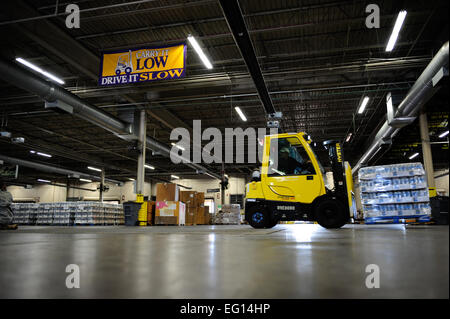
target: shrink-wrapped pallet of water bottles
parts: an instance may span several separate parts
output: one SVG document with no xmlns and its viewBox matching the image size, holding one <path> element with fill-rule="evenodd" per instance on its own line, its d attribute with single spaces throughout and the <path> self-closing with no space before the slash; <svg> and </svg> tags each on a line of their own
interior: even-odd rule
<svg viewBox="0 0 450 319">
<path fill-rule="evenodd" d="M 431 211 L 427 181 L 422 163 L 405 163 L 403 164 L 397 164 L 378 166 L 365 167 L 360 169 L 358 173 L 358 177 L 360 188 L 361 203 L 363 208 L 365 224 L 386 223 L 430 222 Z"/>
<path fill-rule="evenodd" d="M 91 225 L 95 226 L 108 225 L 123 225 L 125 220 L 123 208 L 121 204 L 99 202 L 87 201 L 80 201 L 78 202 L 66 202 L 44 203 L 13 203 L 11 207 L 14 215 L 13 222 L 22 225 L 45 225 L 62 226 Z"/>
</svg>

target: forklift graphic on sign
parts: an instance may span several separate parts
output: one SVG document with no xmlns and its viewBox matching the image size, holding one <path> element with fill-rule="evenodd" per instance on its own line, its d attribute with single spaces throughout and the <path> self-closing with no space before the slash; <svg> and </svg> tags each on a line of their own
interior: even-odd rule
<svg viewBox="0 0 450 319">
<path fill-rule="evenodd" d="M 115 70 L 116 75 L 121 75 L 122 71 L 126 73 L 127 75 L 133 72 L 132 58 L 131 51 L 130 49 L 129 52 L 123 54 L 118 57 L 117 64 Z"/>
</svg>

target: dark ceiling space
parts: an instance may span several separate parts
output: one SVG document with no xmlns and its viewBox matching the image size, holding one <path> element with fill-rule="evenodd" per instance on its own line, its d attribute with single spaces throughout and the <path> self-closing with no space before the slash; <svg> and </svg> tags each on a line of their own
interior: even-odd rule
<svg viewBox="0 0 450 319">
<path fill-rule="evenodd" d="M 192 128 L 192 120 L 201 120 L 203 128 L 216 127 L 223 131 L 228 127 L 266 127 L 266 115 L 247 67 L 228 26 L 218 0 L 157 0 L 123 6 L 124 1 L 92 0 L 71 1 L 81 6 L 81 29 L 66 29 L 64 15 L 13 23 L 7 21 L 55 14 L 55 1 L 3 1 L 0 15 L 1 57 L 10 61 L 22 57 L 63 78 L 66 89 L 92 104 L 115 115 L 120 111 L 141 108 L 147 111 L 147 134 L 169 146 L 171 129 L 178 127 Z M 282 131 L 306 131 L 317 144 L 330 139 L 344 140 L 351 131 L 353 137 L 345 146 L 346 159 L 354 166 L 371 135 L 386 115 L 386 92 L 403 97 L 448 37 L 448 1 L 377 1 L 382 13 L 380 29 L 368 29 L 365 25 L 365 7 L 371 1 L 307 1 L 239 0 L 251 40 L 275 110 L 283 112 Z M 45 110 L 43 99 L 0 80 L 0 114 L 4 128 L 17 137 L 25 137 L 25 144 L 14 144 L 8 139 L 0 139 L 1 154 L 82 171 L 89 165 L 105 167 L 107 176 L 121 181 L 136 175 L 137 158 L 132 144 L 80 118 Z M 195 35 L 214 65 L 213 70 L 207 70 L 188 43 L 186 77 L 181 79 L 102 88 L 97 85 L 100 55 L 103 50 L 165 45 L 184 42 L 189 34 Z M 448 118 L 448 81 L 442 81 L 443 88 L 426 104 L 433 144 L 433 157 L 437 168 L 448 166 L 448 144 L 437 138 L 441 123 Z M 372 161 L 376 164 L 406 162 L 408 154 L 421 149 L 417 121 L 397 134 L 391 148 Z M 147 172 L 147 178 L 162 179 L 173 173 L 190 176 L 195 172 L 186 166 L 172 164 L 167 158 L 148 152 L 147 162 L 155 166 L 156 170 Z M 409 12 L 395 48 L 391 53 L 384 51 L 398 12 L 404 8 Z M 225 171 L 230 175 L 248 176 L 256 164 L 226 164 Z M 30 182 L 39 176 L 59 177 L 23 168 L 22 173 L 24 182 Z M 361 96 L 371 97 L 364 114 L 357 114 Z M 247 116 L 248 122 L 242 122 L 233 110 L 238 105 Z M 54 155 L 48 159 L 31 154 L 30 149 Z M 220 172 L 221 164 L 206 165 L 213 171 Z M 58 12 L 64 12 L 65 3 L 60 1 Z M 319 157 L 325 157 L 325 151 L 318 146 Z"/>
</svg>

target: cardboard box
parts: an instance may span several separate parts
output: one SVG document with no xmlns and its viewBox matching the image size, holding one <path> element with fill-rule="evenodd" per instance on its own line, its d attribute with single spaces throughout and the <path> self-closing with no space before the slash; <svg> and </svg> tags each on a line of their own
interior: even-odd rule
<svg viewBox="0 0 450 319">
<path fill-rule="evenodd" d="M 204 225 L 205 223 L 204 207 L 197 207 L 196 210 L 196 224 L 199 225 Z"/>
<path fill-rule="evenodd" d="M 183 225 L 185 225 L 186 219 L 186 208 L 185 204 L 179 201 L 156 201 L 155 220 L 155 224 Z"/>
<path fill-rule="evenodd" d="M 156 186 L 156 202 L 165 201 L 179 201 L 179 187 L 177 184 L 169 183 L 157 183 Z"/>
<path fill-rule="evenodd" d="M 181 191 L 180 194 L 180 201 L 181 201 L 186 204 L 186 207 L 196 207 L 197 205 L 197 195 L 196 197 L 197 192 L 193 191 Z"/>
<path fill-rule="evenodd" d="M 178 221 L 177 217 L 161 216 L 156 216 L 155 219 L 155 224 L 153 225 L 178 225 Z"/>
<path fill-rule="evenodd" d="M 147 224 L 149 225 L 153 225 L 154 223 L 156 206 L 156 202 L 154 201 L 147 201 Z"/>
<path fill-rule="evenodd" d="M 196 225 L 196 219 L 197 211 L 197 207 L 187 206 L 186 207 L 186 225 Z"/>
<path fill-rule="evenodd" d="M 205 206 L 203 207 L 204 211 L 204 223 L 205 225 L 209 225 L 210 223 L 210 219 L 209 206 Z"/>
</svg>

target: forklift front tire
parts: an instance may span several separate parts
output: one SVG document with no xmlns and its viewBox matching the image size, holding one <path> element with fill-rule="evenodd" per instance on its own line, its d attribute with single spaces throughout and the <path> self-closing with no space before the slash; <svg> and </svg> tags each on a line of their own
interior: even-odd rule
<svg viewBox="0 0 450 319">
<path fill-rule="evenodd" d="M 254 228 L 262 228 L 267 227 L 267 224 L 269 220 L 268 215 L 265 209 L 259 206 L 255 206 L 251 208 L 250 208 L 247 214 L 246 219 L 249 224 Z"/>
<path fill-rule="evenodd" d="M 322 227 L 327 228 L 339 228 L 343 226 L 347 223 L 349 218 L 348 213 L 343 203 L 337 199 L 327 198 L 319 202 L 315 208 L 315 219 Z"/>
</svg>

